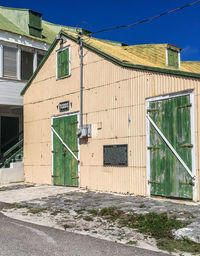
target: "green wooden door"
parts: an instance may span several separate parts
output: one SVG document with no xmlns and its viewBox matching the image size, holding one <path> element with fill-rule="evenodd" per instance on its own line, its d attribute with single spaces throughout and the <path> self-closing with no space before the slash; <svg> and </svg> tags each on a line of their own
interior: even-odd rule
<svg viewBox="0 0 200 256">
<path fill-rule="evenodd" d="M 79 186 L 78 185 L 78 162 L 61 142 L 54 132 L 53 137 L 53 175 L 54 185 Z M 53 128 L 59 135 L 76 156 L 78 156 L 78 141 L 76 133 L 77 129 L 77 115 L 65 116 L 67 117 L 57 118 L 53 119 Z"/>
<path fill-rule="evenodd" d="M 191 177 L 184 167 L 170 149 L 154 127 L 150 123 L 150 175 L 151 195 L 156 195 L 168 197 L 192 199 L 193 183 Z M 193 145 L 191 145 L 191 129 L 190 110 L 191 112 L 190 95 L 172 98 L 160 101 L 150 102 L 149 107 L 148 114 L 153 121 L 173 147 L 178 154 L 182 159 L 190 170 L 192 170 L 192 149 Z"/>
</svg>

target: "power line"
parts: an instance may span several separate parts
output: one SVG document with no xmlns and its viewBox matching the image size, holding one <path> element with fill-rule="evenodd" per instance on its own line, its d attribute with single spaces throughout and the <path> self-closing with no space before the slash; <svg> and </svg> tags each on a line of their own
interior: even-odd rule
<svg viewBox="0 0 200 256">
<path fill-rule="evenodd" d="M 197 4 L 200 0 L 198 0 L 196 1 L 191 3 L 180 7 L 175 9 L 171 10 L 165 12 L 152 17 L 147 19 L 145 19 L 135 23 L 127 25 L 123 25 L 110 28 L 104 29 L 94 32 L 91 33 L 91 35 L 104 32 L 114 30 L 121 28 L 123 28 L 139 25 L 139 24 L 147 22 L 158 18 L 171 13 L 182 10 L 183 9 L 191 6 Z"/>
</svg>

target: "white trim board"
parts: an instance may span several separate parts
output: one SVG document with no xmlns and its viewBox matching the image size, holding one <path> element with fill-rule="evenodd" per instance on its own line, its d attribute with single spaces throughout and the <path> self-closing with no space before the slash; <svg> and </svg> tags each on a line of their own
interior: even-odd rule
<svg viewBox="0 0 200 256">
<path fill-rule="evenodd" d="M 167 99 L 181 96 L 189 95 L 194 92 L 192 91 L 194 90 L 187 90 L 185 91 L 177 92 L 169 94 L 154 96 L 156 97 L 146 98 L 146 102 L 157 101 L 163 100 Z"/>
<path fill-rule="evenodd" d="M 31 47 L 42 50 L 47 51 L 49 49 L 50 45 L 44 42 L 38 41 L 36 39 L 32 39 L 21 35 L 15 34 L 10 32 L 0 31 L 0 41 L 5 42 L 12 43 L 29 47 Z"/>
<path fill-rule="evenodd" d="M 190 94 L 190 102 L 192 105 L 190 113 L 191 132 L 191 144 L 193 145 L 192 152 L 192 171 L 195 177 L 196 175 L 197 177 L 196 168 L 196 161 L 195 156 L 196 148 L 195 143 L 196 145 L 195 138 L 195 107 L 194 96 L 194 92 L 193 90 Z M 194 182 L 193 191 L 193 201 L 197 201 L 197 178 L 192 182 Z"/>
</svg>

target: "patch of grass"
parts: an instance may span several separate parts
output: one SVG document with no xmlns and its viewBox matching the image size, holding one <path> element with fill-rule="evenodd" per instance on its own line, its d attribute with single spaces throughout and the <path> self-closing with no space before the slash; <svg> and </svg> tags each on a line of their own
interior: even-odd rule
<svg viewBox="0 0 200 256">
<path fill-rule="evenodd" d="M 87 213 L 93 214 L 91 215 L 97 216 L 99 212 L 98 210 L 92 209 L 87 211 L 89 212 Z"/>
<path fill-rule="evenodd" d="M 158 248 L 169 251 L 170 252 L 175 251 L 179 251 L 192 253 L 200 255 L 200 244 L 194 242 L 187 238 L 185 238 L 182 240 L 175 240 L 172 233 L 172 230 L 176 230 L 185 227 L 189 223 L 183 223 L 182 221 L 178 220 L 173 216 L 170 216 L 166 213 L 157 214 L 157 213 L 138 214 L 134 213 L 130 213 L 128 214 L 123 211 L 119 210 L 114 206 L 103 208 L 100 210 L 88 210 L 88 212 L 94 216 L 98 216 L 114 222 L 117 221 L 120 226 L 123 227 L 133 228 L 142 233 L 146 236 L 150 236 L 156 239 Z M 137 241 L 130 240 L 127 244 L 132 245 L 136 245 Z M 138 208 L 144 208 L 145 206 L 145 205 L 141 203 Z M 85 231 L 89 231 L 86 228 Z"/>
<path fill-rule="evenodd" d="M 132 213 L 134 214 L 127 214 L 123 211 L 119 210 L 115 207 L 110 207 L 106 208 L 102 208 L 98 213 L 98 216 L 114 221 L 118 221 L 119 224 L 126 227 L 133 228 L 145 235 L 151 236 L 157 240 L 157 244 L 158 248 L 169 251 L 169 252 L 178 250 L 179 251 L 194 253 L 200 253 L 200 245 L 186 238 L 183 240 L 175 240 L 172 233 L 172 230 L 176 230 L 184 227 L 188 224 L 178 220 L 172 216 L 168 216 L 167 213 L 158 214 L 156 213 L 138 214 Z M 126 244 L 131 244 L 135 245 L 135 241 L 130 241 Z M 144 205 L 140 205 L 140 209 L 144 207 Z"/>
<path fill-rule="evenodd" d="M 56 210 L 52 212 L 51 211 L 51 215 L 55 216 L 63 211 L 61 210 Z"/>
<path fill-rule="evenodd" d="M 113 221 L 117 221 L 116 220 L 121 218 L 124 213 L 123 211 L 117 209 L 117 208 L 113 206 L 111 207 L 102 208 L 99 212 L 98 215 L 100 216 L 107 217 L 105 218 Z"/>
<path fill-rule="evenodd" d="M 138 207 L 141 208 L 145 208 L 145 204 L 144 203 L 140 203 Z"/>
<path fill-rule="evenodd" d="M 63 226 L 65 230 L 71 227 L 67 224 L 64 224 Z"/>
<path fill-rule="evenodd" d="M 106 207 L 101 209 L 99 213 L 99 215 L 103 216 L 112 215 L 113 215 L 113 214 L 116 210 L 117 208 L 114 206 L 110 206 L 112 207 Z"/>
<path fill-rule="evenodd" d="M 195 254 L 200 254 L 200 244 L 196 243 L 185 237 L 183 240 L 166 239 L 162 239 L 157 242 L 157 245 L 159 249 L 166 250 L 170 252 L 173 252 L 177 250 Z"/>
<path fill-rule="evenodd" d="M 30 208 L 27 213 L 36 214 L 44 212 L 48 210 L 48 208 L 39 208 L 41 209 Z"/>
<path fill-rule="evenodd" d="M 169 218 L 166 213 L 160 214 L 153 213 L 149 213 L 147 214 L 129 214 L 125 217 L 120 220 L 120 223 L 124 226 L 137 229 L 140 232 L 151 236 L 157 239 L 164 238 L 168 238 L 172 239 L 173 238 L 172 231 L 173 229 L 177 229 L 182 228 L 187 225 L 180 221 L 173 218 Z"/>
<path fill-rule="evenodd" d="M 135 241 L 131 240 L 126 243 L 126 244 L 131 245 L 137 245 L 137 241 Z"/>
<path fill-rule="evenodd" d="M 83 208 L 76 210 L 74 211 L 78 214 L 82 214 L 85 210 L 84 206 Z"/>
<path fill-rule="evenodd" d="M 3 210 L 16 209 L 22 208 L 26 208 L 26 206 L 15 203 L 14 204 L 10 204 L 5 206 L 3 209 Z"/>
<path fill-rule="evenodd" d="M 7 189 L 7 187 L 2 187 L 1 186 L 0 191 L 6 191 Z"/>
</svg>

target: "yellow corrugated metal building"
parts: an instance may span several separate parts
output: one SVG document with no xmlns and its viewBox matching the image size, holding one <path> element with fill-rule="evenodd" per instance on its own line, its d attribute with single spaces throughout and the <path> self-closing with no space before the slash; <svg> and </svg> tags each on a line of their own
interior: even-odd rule
<svg viewBox="0 0 200 256">
<path fill-rule="evenodd" d="M 147 196 L 151 195 L 196 200 L 200 199 L 199 181 L 200 157 L 199 145 L 200 139 L 199 129 L 200 121 L 199 115 L 200 93 L 200 62 L 180 62 L 180 48 L 169 44 L 158 44 L 129 46 L 108 41 L 93 38 L 87 35 L 82 35 L 83 45 L 83 96 L 82 109 L 83 127 L 80 127 L 80 50 L 78 34 L 63 29 L 60 33 L 60 39 L 55 40 L 46 56 L 22 92 L 24 96 L 24 155 L 25 177 L 26 182 L 85 187 L 96 190 Z"/>
</svg>

